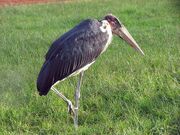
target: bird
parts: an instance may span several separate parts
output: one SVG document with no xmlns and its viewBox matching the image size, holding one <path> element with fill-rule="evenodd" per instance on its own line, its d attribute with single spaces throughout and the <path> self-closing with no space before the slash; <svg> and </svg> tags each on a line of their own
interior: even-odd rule
<svg viewBox="0 0 180 135">
<path fill-rule="evenodd" d="M 112 41 L 113 35 L 115 35 L 126 41 L 128 44 L 141 54 L 144 55 L 144 53 L 136 42 L 126 28 L 116 16 L 112 14 L 107 14 L 101 20 L 95 19 L 87 19 L 81 22 L 73 28 L 54 41 L 47 52 L 45 56 L 45 60 L 39 73 L 37 80 L 37 89 L 40 95 L 47 95 L 50 90 L 54 91 L 54 92 L 66 102 L 68 106 L 68 112 L 73 114 L 75 127 L 78 127 L 78 113 L 80 93 L 80 89 L 84 72 L 96 61 L 98 57 L 106 51 Z M 73 105 L 71 101 L 55 88 L 55 86 L 64 80 L 72 76 L 78 75 L 79 73 L 79 77 L 77 85 L 74 96 L 75 98 L 75 105 Z"/>
</svg>

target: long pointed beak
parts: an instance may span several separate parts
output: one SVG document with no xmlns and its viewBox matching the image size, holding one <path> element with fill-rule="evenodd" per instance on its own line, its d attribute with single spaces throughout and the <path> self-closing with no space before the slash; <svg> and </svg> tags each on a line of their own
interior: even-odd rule
<svg viewBox="0 0 180 135">
<path fill-rule="evenodd" d="M 121 27 L 119 29 L 118 35 L 123 39 L 137 51 L 141 53 L 143 56 L 144 54 L 144 53 L 136 42 L 128 31 L 125 27 L 126 26 L 121 25 Z"/>
</svg>

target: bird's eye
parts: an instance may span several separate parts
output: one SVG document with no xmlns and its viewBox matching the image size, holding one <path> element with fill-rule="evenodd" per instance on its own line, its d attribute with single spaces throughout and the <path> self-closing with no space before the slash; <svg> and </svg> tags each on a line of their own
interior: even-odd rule
<svg viewBox="0 0 180 135">
<path fill-rule="evenodd" d="M 104 28 L 105 29 L 106 29 L 106 25 L 102 27 Z"/>
</svg>

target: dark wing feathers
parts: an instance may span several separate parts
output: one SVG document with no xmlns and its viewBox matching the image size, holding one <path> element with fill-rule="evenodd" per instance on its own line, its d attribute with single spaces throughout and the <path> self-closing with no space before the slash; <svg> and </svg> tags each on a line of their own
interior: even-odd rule
<svg viewBox="0 0 180 135">
<path fill-rule="evenodd" d="M 70 37 L 71 39 L 73 35 L 77 33 L 81 33 L 79 32 L 83 33 L 87 31 L 87 28 L 90 28 L 91 29 L 94 24 L 92 24 L 97 22 L 97 20 L 94 20 L 88 19 L 84 21 L 79 24 L 69 31 L 64 34 L 59 38 L 55 41 L 53 43 L 49 49 L 46 55 L 46 60 L 50 58 L 49 57 L 53 54 L 55 54 L 52 52 L 57 52 L 54 50 L 57 50 L 58 52 L 59 48 L 61 48 L 63 45 L 65 39 L 67 43 L 67 41 Z"/>
<path fill-rule="evenodd" d="M 39 92 L 40 95 L 46 95 L 53 84 L 54 84 L 58 81 L 63 79 L 67 77 L 79 69 L 92 62 L 99 56 L 105 45 L 106 44 L 108 35 L 106 33 L 102 33 L 99 28 L 101 24 L 99 21 L 95 20 L 85 20 L 77 26 L 62 36 L 53 43 L 46 55 L 46 59 L 39 74 L 37 81 L 37 88 Z"/>
</svg>

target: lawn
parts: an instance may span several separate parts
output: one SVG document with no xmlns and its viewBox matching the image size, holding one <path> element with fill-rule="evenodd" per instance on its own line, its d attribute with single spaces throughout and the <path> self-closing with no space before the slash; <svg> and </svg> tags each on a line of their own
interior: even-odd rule
<svg viewBox="0 0 180 135">
<path fill-rule="evenodd" d="M 83 0 L 79 1 L 72 1 L 64 3 L 50 4 L 25 5 L 0 7 L 0 94 L 0 134 L 62 134 L 66 135 L 71 134 L 98 135 L 174 135 L 180 134 L 180 2 L 177 0 L 107 0 L 104 1 Z M 67 105 L 51 91 L 47 96 L 40 97 L 37 92 L 36 87 L 36 79 L 44 60 L 44 56 L 52 42 L 57 38 L 82 20 L 88 18 L 96 18 L 100 19 L 105 15 L 110 12 L 119 17 L 139 44 L 146 55 L 143 57 L 136 52 L 123 41 L 117 37 L 114 37 L 112 44 L 104 54 L 85 73 L 83 82 L 80 102 L 79 123 L 79 130 L 75 131 L 72 119 L 67 114 Z M 73 77 L 58 85 L 58 89 L 71 99 L 74 98 L 74 90 L 78 77 Z"/>
</svg>

